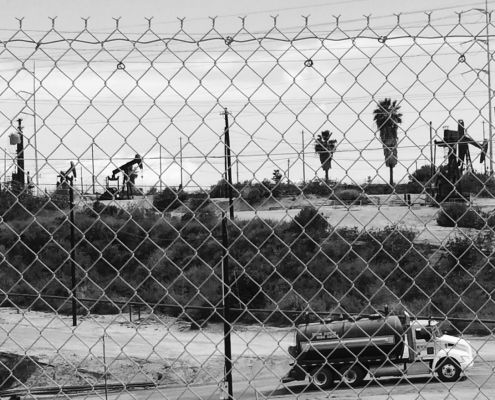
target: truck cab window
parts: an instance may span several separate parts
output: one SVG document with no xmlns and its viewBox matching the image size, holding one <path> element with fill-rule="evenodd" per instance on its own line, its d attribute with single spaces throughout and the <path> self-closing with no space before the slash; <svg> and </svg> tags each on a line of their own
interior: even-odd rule
<svg viewBox="0 0 495 400">
<path fill-rule="evenodd" d="M 431 333 L 427 330 L 423 328 L 418 328 L 414 331 L 416 331 L 416 339 L 421 340 L 421 339 L 427 341 L 427 342 L 431 340 L 432 338 L 432 337 Z"/>
</svg>

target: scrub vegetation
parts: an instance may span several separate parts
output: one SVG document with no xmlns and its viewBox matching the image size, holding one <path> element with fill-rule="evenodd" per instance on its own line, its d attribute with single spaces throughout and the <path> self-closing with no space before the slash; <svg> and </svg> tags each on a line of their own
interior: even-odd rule
<svg viewBox="0 0 495 400">
<path fill-rule="evenodd" d="M 230 302 L 237 320 L 247 322 L 256 320 L 285 325 L 297 318 L 297 313 L 305 310 L 323 312 L 341 308 L 349 312 L 365 312 L 388 305 L 405 307 L 417 314 L 471 317 L 475 309 L 478 317 L 494 318 L 495 308 L 491 294 L 495 289 L 494 269 L 490 238 L 475 240 L 454 238 L 437 248 L 414 243 L 416 233 L 403 227 L 393 226 L 367 230 L 355 228 L 330 226 L 325 218 L 314 208 L 306 207 L 290 222 L 275 222 L 259 219 L 227 224 L 228 231 L 231 290 Z M 80 313 L 116 313 L 124 310 L 129 302 L 139 302 L 149 309 L 176 315 L 186 312 L 194 320 L 218 319 L 222 301 L 221 271 L 223 258 L 221 220 L 213 213 L 200 211 L 175 218 L 137 210 L 129 212 L 96 203 L 94 208 L 75 213 L 76 233 L 77 292 Z M 46 208 L 46 202 L 39 202 L 36 220 L 27 212 L 16 218 L 12 216 L 0 226 L 0 289 L 9 295 L 9 302 L 38 309 L 70 312 L 70 224 L 66 213 Z"/>
</svg>

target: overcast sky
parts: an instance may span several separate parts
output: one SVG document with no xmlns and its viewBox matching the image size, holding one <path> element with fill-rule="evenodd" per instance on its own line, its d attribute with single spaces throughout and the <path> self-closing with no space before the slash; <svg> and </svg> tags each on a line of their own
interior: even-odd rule
<svg viewBox="0 0 495 400">
<path fill-rule="evenodd" d="M 454 128 L 457 118 L 464 118 L 474 139 L 481 141 L 487 110 L 486 61 L 485 42 L 465 39 L 484 32 L 484 14 L 475 10 L 463 14 L 461 27 L 456 12 L 483 7 L 485 2 L 427 1 L 412 2 L 351 0 L 307 1 L 177 1 L 2 1 L 0 40 L 10 42 L 0 50 L 0 129 L 2 146 L 7 152 L 7 176 L 12 172 L 13 147 L 7 141 L 16 117 L 24 115 L 25 136 L 29 139 L 26 168 L 34 173 L 33 83 L 36 91 L 39 184 L 54 184 L 56 172 L 77 161 L 85 186 L 91 182 L 93 150 L 97 180 L 102 185 L 112 169 L 133 157 L 136 152 L 144 156 L 145 168 L 138 182 L 147 186 L 159 185 L 161 169 L 163 185 L 177 186 L 180 180 L 179 154 L 183 153 L 183 178 L 186 186 L 209 186 L 220 179 L 223 168 L 222 149 L 223 107 L 230 108 L 232 150 L 235 158 L 234 180 L 238 172 L 240 180 L 270 178 L 274 169 L 279 169 L 294 182 L 322 175 L 312 141 L 321 130 L 330 129 L 339 143 L 330 177 L 341 181 L 362 183 L 369 175 L 377 182 L 384 182 L 388 175 L 371 115 L 377 101 L 389 96 L 400 101 L 403 114 L 396 179 L 405 181 L 417 166 L 429 162 L 429 120 L 440 140 L 444 124 Z M 92 42 L 122 37 L 149 43 L 134 46 L 124 41 L 109 42 L 103 47 Z M 339 41 L 303 40 L 292 43 L 288 40 L 311 34 L 323 38 L 330 34 Z M 450 40 L 406 38 L 407 34 L 426 36 L 453 35 Z M 374 38 L 378 35 L 402 36 L 382 44 Z M 36 49 L 30 41 L 58 41 Z M 229 36 L 237 40 L 228 47 L 220 38 Z M 83 42 L 73 43 L 59 40 L 78 37 Z M 430 26 L 424 11 L 433 10 Z M 336 31 L 335 16 L 340 16 L 340 31 Z M 309 58 L 315 63 L 309 67 L 303 64 Z M 54 31 L 49 17 L 56 17 Z M 239 17 L 246 17 L 243 31 Z M 23 17 L 21 33 L 17 18 Z M 364 15 L 371 15 L 368 28 Z M 356 35 L 369 38 L 349 40 Z M 465 55 L 466 61 L 459 62 L 459 55 Z M 83 19 L 89 17 L 86 32 Z M 396 13 L 401 13 L 398 29 Z M 252 40 L 270 34 L 261 41 Z M 175 36 L 174 40 L 156 41 Z"/>
</svg>

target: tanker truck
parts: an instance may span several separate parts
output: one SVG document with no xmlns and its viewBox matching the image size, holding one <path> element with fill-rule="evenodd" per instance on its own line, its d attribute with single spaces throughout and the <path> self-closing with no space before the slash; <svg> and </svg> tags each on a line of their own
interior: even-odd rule
<svg viewBox="0 0 495 400">
<path fill-rule="evenodd" d="M 472 347 L 466 340 L 441 333 L 437 321 L 412 319 L 407 313 L 392 315 L 386 313 L 355 317 L 348 316 L 299 325 L 295 328 L 294 345 L 289 347 L 288 351 L 293 360 L 290 371 L 281 379 L 284 383 L 309 379 L 312 384 L 322 389 L 330 388 L 336 381 L 350 385 L 359 385 L 365 378 L 372 379 L 383 377 L 430 374 L 438 376 L 441 381 L 450 382 L 458 380 L 461 374 L 473 366 L 474 354 Z"/>
</svg>

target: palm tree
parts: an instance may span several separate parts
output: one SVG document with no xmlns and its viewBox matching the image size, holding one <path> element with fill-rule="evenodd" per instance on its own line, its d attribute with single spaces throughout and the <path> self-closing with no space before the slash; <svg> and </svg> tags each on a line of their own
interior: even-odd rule
<svg viewBox="0 0 495 400">
<path fill-rule="evenodd" d="M 398 146 L 398 136 L 397 134 L 398 126 L 402 121 L 402 115 L 399 111 L 400 107 L 395 99 L 393 102 L 390 98 L 386 98 L 377 104 L 377 107 L 374 111 L 374 120 L 380 133 L 380 138 L 382 143 L 386 165 L 390 170 L 390 185 L 393 185 L 393 168 L 397 165 L 398 159 L 397 144 Z"/>
<path fill-rule="evenodd" d="M 327 184 L 329 179 L 328 172 L 331 167 L 331 163 L 336 146 L 336 140 L 329 140 L 332 134 L 327 130 L 321 132 L 317 137 L 315 145 L 315 151 L 319 156 L 322 167 L 325 172 L 325 181 Z"/>
</svg>

